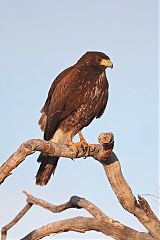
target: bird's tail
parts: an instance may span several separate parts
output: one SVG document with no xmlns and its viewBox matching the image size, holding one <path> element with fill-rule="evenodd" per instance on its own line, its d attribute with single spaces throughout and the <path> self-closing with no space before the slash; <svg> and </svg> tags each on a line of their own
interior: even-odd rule
<svg viewBox="0 0 160 240">
<path fill-rule="evenodd" d="M 36 184 L 42 186 L 47 184 L 50 179 L 52 174 L 54 175 L 55 170 L 58 162 L 59 157 L 50 156 L 44 153 L 41 153 L 38 158 L 37 161 L 41 163 L 36 176 Z"/>
</svg>

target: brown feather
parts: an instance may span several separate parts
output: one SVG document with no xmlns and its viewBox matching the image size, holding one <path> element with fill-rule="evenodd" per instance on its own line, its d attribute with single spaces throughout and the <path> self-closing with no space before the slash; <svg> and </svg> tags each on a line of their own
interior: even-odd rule
<svg viewBox="0 0 160 240">
<path fill-rule="evenodd" d="M 45 112 L 43 112 L 38 122 L 38 124 L 39 124 L 42 131 L 45 131 L 45 129 L 47 121 L 47 116 Z"/>
<path fill-rule="evenodd" d="M 48 96 L 44 106 L 41 111 L 42 113 L 39 122 L 41 128 L 44 132 L 44 139 L 50 141 L 48 140 L 54 139 L 55 132 L 59 129 L 62 134 L 61 138 L 58 143 L 66 143 L 66 139 L 69 139 L 73 136 L 79 131 L 85 127 L 89 125 L 94 118 L 99 118 L 103 113 L 106 107 L 108 99 L 108 82 L 105 73 L 105 67 L 100 65 L 98 61 L 101 58 L 110 59 L 105 54 L 98 52 L 88 52 L 82 56 L 76 64 L 61 72 L 52 84 L 48 94 Z M 38 160 L 41 164 L 36 177 L 36 183 L 40 185 L 45 185 L 49 180 L 57 165 L 58 159 L 57 157 L 52 157 L 45 154 L 40 154 Z"/>
<path fill-rule="evenodd" d="M 39 162 L 41 162 L 41 164 L 37 173 L 36 178 L 36 184 L 42 186 L 47 184 L 52 174 L 54 175 L 54 174 L 58 161 L 58 159 L 60 158 L 56 157 L 49 156 L 43 153 L 42 153 L 38 156 L 40 157 L 36 160 Z"/>
</svg>

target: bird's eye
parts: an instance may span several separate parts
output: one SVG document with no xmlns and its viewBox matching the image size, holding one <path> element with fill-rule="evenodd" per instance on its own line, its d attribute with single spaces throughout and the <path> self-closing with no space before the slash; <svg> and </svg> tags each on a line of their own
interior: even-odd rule
<svg viewBox="0 0 160 240">
<path fill-rule="evenodd" d="M 101 60 L 102 59 L 98 59 L 99 63 Z"/>
</svg>

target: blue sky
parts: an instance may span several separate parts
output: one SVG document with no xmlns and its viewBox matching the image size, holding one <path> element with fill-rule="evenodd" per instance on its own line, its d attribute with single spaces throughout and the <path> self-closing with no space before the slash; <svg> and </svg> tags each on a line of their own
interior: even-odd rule
<svg viewBox="0 0 160 240">
<path fill-rule="evenodd" d="M 21 143 L 31 138 L 43 138 L 37 123 L 40 115 L 40 110 L 47 96 L 48 91 L 53 80 L 62 70 L 75 63 L 82 54 L 89 50 L 102 51 L 109 55 L 114 65 L 114 70 L 106 70 L 110 86 L 109 103 L 103 116 L 88 126 L 83 132 L 88 142 L 97 142 L 97 137 L 101 132 L 112 131 L 115 135 L 115 146 L 114 150 L 120 160 L 123 173 L 135 195 L 148 193 L 157 195 L 159 186 L 158 177 L 159 168 L 158 161 L 158 1 L 149 0 L 133 1 L 121 0 L 117 1 L 101 0 L 76 1 L 70 0 L 66 1 L 44 0 L 25 1 L 15 0 L 0 0 L 0 7 L 0 66 L 1 92 L 0 96 L 1 112 L 1 123 L 0 127 L 1 139 L 0 163 L 4 162 L 12 152 L 16 150 Z M 72 161 L 68 159 L 61 159 L 55 176 L 46 187 L 41 188 L 35 185 L 35 177 L 38 166 L 36 159 L 38 154 L 34 154 L 15 170 L 12 176 L 8 178 L 1 187 L 0 227 L 9 222 L 25 204 L 25 198 L 21 192 L 25 190 L 38 197 L 57 204 L 67 201 L 73 195 L 78 195 L 86 198 L 94 203 L 111 217 L 138 230 L 145 230 L 135 218 L 121 208 L 105 176 L 102 166 L 91 158 Z M 38 207 L 34 207 L 8 234 L 9 239 L 18 239 L 33 229 L 50 222 L 79 215 L 88 215 L 82 210 L 69 210 L 63 213 L 54 215 Z M 93 238 L 105 238 L 102 234 L 91 232 L 84 235 L 73 233 L 60 234 L 55 238 Z M 158 214 L 158 203 L 152 198 L 146 197 L 153 209 Z"/>
</svg>

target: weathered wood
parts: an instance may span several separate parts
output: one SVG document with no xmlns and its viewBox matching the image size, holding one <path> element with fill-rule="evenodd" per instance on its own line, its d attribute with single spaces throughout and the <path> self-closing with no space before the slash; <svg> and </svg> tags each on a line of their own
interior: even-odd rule
<svg viewBox="0 0 160 240">
<path fill-rule="evenodd" d="M 35 230 L 28 234 L 23 238 L 20 240 L 37 240 L 47 236 L 50 236 L 52 234 L 56 234 L 64 232 L 73 231 L 81 233 L 85 233 L 85 232 L 93 230 L 104 234 L 118 240 L 153 240 L 153 238 L 146 233 L 141 233 L 129 228 L 125 227 L 120 227 L 117 222 L 117 226 L 107 221 L 107 222 L 99 220 L 95 218 L 80 217 L 76 217 L 74 218 L 68 219 L 53 223 L 48 224 L 36 230 Z"/>
<path fill-rule="evenodd" d="M 2 227 L 1 232 L 1 240 L 6 240 L 7 235 L 7 231 L 15 225 L 22 217 L 26 214 L 33 204 L 31 203 L 27 203 L 25 206 L 17 215 L 11 222 L 6 225 L 7 226 Z"/>
<path fill-rule="evenodd" d="M 69 231 L 84 232 L 94 230 L 118 240 L 160 240 L 160 221 L 153 212 L 145 199 L 140 196 L 136 199 L 122 173 L 120 163 L 117 157 L 113 151 L 114 141 L 112 133 L 102 133 L 98 139 L 100 144 L 92 144 L 92 146 L 88 145 L 89 148 L 88 155 L 99 161 L 103 165 L 106 175 L 113 190 L 116 195 L 118 200 L 124 209 L 134 215 L 143 225 L 148 231 L 147 233 L 137 231 L 109 217 L 93 204 L 87 200 L 76 196 L 71 197 L 69 201 L 58 206 L 47 202 L 41 199 L 36 198 L 25 191 L 27 198 L 27 204 L 11 222 L 2 228 L 1 233 L 1 240 L 6 240 L 8 230 L 17 223 L 34 204 L 44 208 L 54 213 L 58 213 L 70 208 L 82 208 L 92 215 L 92 217 L 78 217 L 64 220 L 52 223 L 35 230 L 25 236 L 22 240 L 28 240 L 39 239 L 49 235 Z M 50 155 L 67 157 L 68 158 L 74 158 L 85 157 L 86 153 L 81 145 L 65 144 L 67 145 L 59 145 L 55 143 L 37 139 L 33 139 L 22 144 L 18 150 L 13 154 L 10 157 L 0 168 L 0 183 L 3 183 L 6 178 L 10 175 L 12 170 L 18 166 L 28 155 L 32 154 L 36 151 L 46 152 Z"/>
<path fill-rule="evenodd" d="M 27 204 L 34 204 L 44 208 L 54 213 L 58 213 L 67 209 L 72 208 L 76 208 L 78 209 L 83 208 L 93 216 L 91 217 L 77 217 L 60 221 L 53 223 L 47 224 L 47 225 L 35 230 L 28 234 L 20 240 L 36 240 L 49 235 L 61 233 L 61 232 L 74 231 L 82 233 L 93 230 L 100 232 L 115 239 L 124 240 L 154 240 L 148 233 L 139 232 L 120 223 L 116 221 L 109 217 L 105 214 L 98 208 L 94 204 L 83 198 L 76 196 L 72 196 L 69 201 L 63 204 L 59 205 L 55 205 L 51 204 L 46 201 L 37 198 L 33 196 L 26 192 L 24 192 L 27 197 Z"/>
<path fill-rule="evenodd" d="M 114 152 L 112 152 L 105 162 L 102 163 L 107 177 L 115 194 L 116 194 L 118 200 L 124 209 L 133 214 L 143 225 L 149 232 L 153 238 L 159 240 L 160 238 L 160 222 L 156 216 L 151 209 L 149 205 L 145 199 L 139 196 L 139 201 L 137 201 L 131 190 L 131 189 L 126 181 L 123 176 L 121 169 L 120 163 L 117 157 Z"/>
<path fill-rule="evenodd" d="M 0 184 L 2 184 L 7 177 L 11 175 L 11 171 L 17 167 L 18 165 L 24 161 L 26 157 L 32 154 L 36 151 L 39 151 L 54 156 L 59 156 L 69 158 L 75 158 L 86 157 L 86 153 L 81 145 L 71 144 L 73 145 L 67 144 L 62 145 L 49 141 L 48 141 L 37 139 L 31 139 L 21 145 L 17 151 L 11 155 L 7 161 L 0 167 Z M 100 144 L 92 144 L 92 148 L 89 147 L 88 156 L 92 156 L 94 159 L 102 161 L 108 157 L 111 152 L 113 148 L 113 134 L 111 133 L 104 133 L 99 135 L 101 140 L 101 135 L 103 135 L 103 142 Z"/>
</svg>

